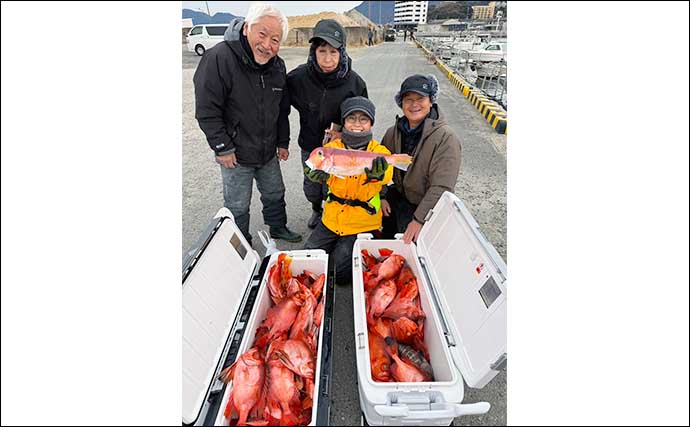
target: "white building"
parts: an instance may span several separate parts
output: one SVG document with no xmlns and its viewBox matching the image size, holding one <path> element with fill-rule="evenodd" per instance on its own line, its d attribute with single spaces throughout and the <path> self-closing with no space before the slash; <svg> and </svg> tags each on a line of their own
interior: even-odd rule
<svg viewBox="0 0 690 427">
<path fill-rule="evenodd" d="M 397 27 L 410 25 L 425 24 L 427 21 L 428 1 L 395 1 L 394 18 L 394 25 Z"/>
</svg>

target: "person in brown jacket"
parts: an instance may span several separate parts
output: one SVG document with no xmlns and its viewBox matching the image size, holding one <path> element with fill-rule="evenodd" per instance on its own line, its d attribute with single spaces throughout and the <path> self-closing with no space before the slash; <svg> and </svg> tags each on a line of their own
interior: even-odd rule
<svg viewBox="0 0 690 427">
<path fill-rule="evenodd" d="M 397 105 L 403 109 L 403 117 L 396 117 L 396 124 L 387 130 L 381 143 L 393 153 L 405 153 L 413 156 L 413 161 L 406 172 L 398 169 L 394 170 L 393 185 L 382 190 L 383 238 L 391 238 L 397 233 L 404 233 L 403 239 L 405 243 L 416 242 L 428 213 L 437 203 L 444 191 L 454 192 L 455 185 L 459 174 L 461 159 L 461 145 L 458 137 L 446 122 L 436 103 L 439 90 L 437 79 L 432 75 L 422 75 L 416 74 L 405 79 L 395 97 Z"/>
</svg>

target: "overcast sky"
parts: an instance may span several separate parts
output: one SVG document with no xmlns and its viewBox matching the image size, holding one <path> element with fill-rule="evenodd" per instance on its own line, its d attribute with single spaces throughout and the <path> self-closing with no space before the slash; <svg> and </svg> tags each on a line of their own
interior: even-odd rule
<svg viewBox="0 0 690 427">
<path fill-rule="evenodd" d="M 327 11 L 338 12 L 344 12 L 353 8 L 360 4 L 362 1 L 267 1 L 278 7 L 285 15 L 290 16 L 305 15 Z M 182 1 L 182 8 L 205 11 L 206 13 L 206 2 L 212 15 L 218 12 L 228 12 L 237 16 L 245 16 L 251 1 Z"/>
</svg>

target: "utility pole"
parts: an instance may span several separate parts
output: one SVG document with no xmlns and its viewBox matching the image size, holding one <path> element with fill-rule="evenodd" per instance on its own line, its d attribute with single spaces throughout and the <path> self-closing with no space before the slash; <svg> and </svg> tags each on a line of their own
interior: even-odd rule
<svg viewBox="0 0 690 427">
<path fill-rule="evenodd" d="M 209 8 L 208 3 L 206 0 L 205 3 L 207 9 L 207 13 L 210 17 L 211 16 Z"/>
<path fill-rule="evenodd" d="M 368 17 L 371 21 L 372 18 L 371 13 L 371 1 L 367 1 L 368 5 Z"/>
<path fill-rule="evenodd" d="M 381 7 L 382 1 L 379 1 L 379 15 L 378 24 L 381 25 Z"/>
</svg>

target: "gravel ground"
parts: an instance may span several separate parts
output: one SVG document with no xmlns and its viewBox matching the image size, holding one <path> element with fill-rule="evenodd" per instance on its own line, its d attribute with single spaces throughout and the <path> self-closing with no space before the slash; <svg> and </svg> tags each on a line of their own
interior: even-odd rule
<svg viewBox="0 0 690 427">
<path fill-rule="evenodd" d="M 392 99 L 404 78 L 414 73 L 432 73 L 439 79 L 441 91 L 438 102 L 450 125 L 462 140 L 462 166 L 454 191 L 466 204 L 486 236 L 503 258 L 507 259 L 506 234 L 506 136 L 495 133 L 474 108 L 449 82 L 436 66 L 428 64 L 417 48 L 409 42 L 398 41 L 365 48 L 349 49 L 355 69 L 367 83 L 370 97 L 377 107 L 376 121 L 373 130 L 375 139 L 380 139 L 401 112 Z M 191 248 L 219 208 L 223 205 L 222 186 L 219 168 L 194 117 L 194 90 L 192 80 L 199 58 L 193 53 L 186 51 L 185 45 L 182 58 L 183 88 L 182 122 L 183 178 L 183 253 Z M 335 312 L 333 380 L 331 410 L 331 425 L 359 425 L 361 415 L 356 378 L 351 285 L 337 286 Z M 293 109 L 290 119 L 292 137 L 290 159 L 281 164 L 286 190 L 288 227 L 307 238 L 309 230 L 305 226 L 311 211 L 302 192 L 302 177 L 297 140 L 299 126 L 298 113 Z M 491 403 L 492 409 L 484 416 L 469 416 L 456 419 L 452 425 L 506 425 L 506 371 L 504 370 L 489 384 L 481 390 L 466 388 L 464 403 L 486 401 Z M 267 229 L 263 223 L 258 192 L 256 185 L 251 205 L 250 229 L 253 235 L 254 247 L 261 255 L 264 250 L 256 233 L 261 228 Z M 280 51 L 289 71 L 304 62 L 307 54 L 307 48 L 285 48 Z M 300 249 L 302 243 L 293 244 L 278 240 L 278 248 L 282 250 Z"/>
</svg>

